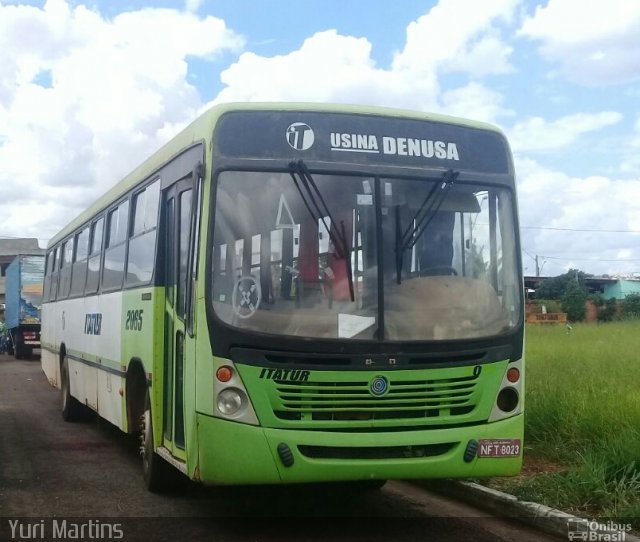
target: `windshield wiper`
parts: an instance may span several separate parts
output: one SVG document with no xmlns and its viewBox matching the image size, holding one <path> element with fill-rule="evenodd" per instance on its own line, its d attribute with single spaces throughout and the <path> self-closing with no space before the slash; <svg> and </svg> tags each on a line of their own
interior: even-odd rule
<svg viewBox="0 0 640 542">
<path fill-rule="evenodd" d="M 397 205 L 395 211 L 396 223 L 396 276 L 397 284 L 401 284 L 401 277 L 404 251 L 413 248 L 419 239 L 436 215 L 445 199 L 448 192 L 453 185 L 460 173 L 449 169 L 444 174 L 440 183 L 435 183 L 423 201 L 415 216 L 411 219 L 407 228 L 402 234 L 401 230 L 400 209 Z"/>
<path fill-rule="evenodd" d="M 340 229 L 333 229 L 327 225 L 325 217 L 329 217 L 331 226 L 337 225 L 317 185 L 304 162 L 300 160 L 298 162 L 293 161 L 289 163 L 289 172 L 296 187 L 308 211 L 316 224 L 321 220 L 325 229 L 328 233 L 331 241 L 336 249 L 336 255 L 338 259 L 345 259 L 350 297 L 352 303 L 355 299 L 352 273 L 351 254 L 349 243 L 347 242 L 344 221 L 340 220 Z"/>
</svg>

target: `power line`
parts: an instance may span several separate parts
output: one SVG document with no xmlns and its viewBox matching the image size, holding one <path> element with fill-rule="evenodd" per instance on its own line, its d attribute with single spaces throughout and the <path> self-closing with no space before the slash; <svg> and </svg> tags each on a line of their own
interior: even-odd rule
<svg viewBox="0 0 640 542">
<path fill-rule="evenodd" d="M 536 277 L 539 277 L 543 267 L 546 262 L 545 260 L 542 265 L 541 267 L 539 264 L 539 255 L 532 256 L 532 255 L 527 252 L 524 248 L 520 249 L 535 262 Z"/>
<path fill-rule="evenodd" d="M 602 229 L 590 229 L 568 228 L 551 227 L 535 226 L 522 226 L 521 224 L 520 229 L 537 229 L 542 230 L 563 231 L 582 232 L 605 233 L 640 233 L 640 230 L 624 230 Z"/>
<path fill-rule="evenodd" d="M 586 258 L 564 257 L 549 256 L 545 255 L 546 256 L 541 256 L 542 258 L 558 260 L 571 261 L 580 261 L 601 262 L 640 262 L 640 259 L 602 259 Z"/>
<path fill-rule="evenodd" d="M 524 253 L 538 264 L 538 258 L 545 259 L 568 261 L 578 261 L 601 262 L 636 262 L 640 261 L 640 259 L 633 258 L 627 259 L 615 259 L 593 258 L 588 258 L 565 256 L 559 256 L 539 255 L 537 254 L 534 256 L 529 253 L 527 249 L 521 248 L 522 252 Z"/>
</svg>

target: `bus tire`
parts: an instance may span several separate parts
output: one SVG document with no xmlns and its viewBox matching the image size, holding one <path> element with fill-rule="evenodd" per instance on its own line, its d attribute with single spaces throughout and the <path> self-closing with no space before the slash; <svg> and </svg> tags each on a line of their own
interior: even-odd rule
<svg viewBox="0 0 640 542">
<path fill-rule="evenodd" d="M 83 405 L 75 398 L 70 394 L 70 385 L 68 361 L 65 355 L 61 367 L 61 396 L 62 408 L 61 410 L 63 419 L 68 422 L 72 422 L 81 420 L 84 412 Z"/>
<path fill-rule="evenodd" d="M 171 466 L 162 459 L 154 450 L 154 438 L 149 391 L 147 390 L 145 401 L 145 407 L 141 422 L 141 453 L 143 465 L 143 477 L 146 488 L 151 492 L 156 493 L 162 493 L 167 491 L 171 486 L 172 478 Z"/>
<path fill-rule="evenodd" d="M 11 337 L 13 337 L 12 343 L 13 341 L 13 350 L 14 356 L 16 360 L 20 360 L 24 358 L 23 350 L 22 345 L 19 341 L 17 337 L 19 337 L 17 333 Z"/>
</svg>

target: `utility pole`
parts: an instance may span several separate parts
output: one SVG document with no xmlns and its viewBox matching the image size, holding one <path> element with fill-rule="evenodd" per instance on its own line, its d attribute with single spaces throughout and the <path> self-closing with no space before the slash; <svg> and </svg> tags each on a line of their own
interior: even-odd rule
<svg viewBox="0 0 640 542">
<path fill-rule="evenodd" d="M 537 254 L 535 257 L 536 273 L 536 277 L 539 277 L 540 275 L 540 271 L 538 258 L 539 258 Z"/>
</svg>

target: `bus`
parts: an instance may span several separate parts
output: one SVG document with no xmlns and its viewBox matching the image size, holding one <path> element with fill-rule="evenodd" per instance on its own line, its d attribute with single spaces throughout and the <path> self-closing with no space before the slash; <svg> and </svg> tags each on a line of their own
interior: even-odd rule
<svg viewBox="0 0 640 542">
<path fill-rule="evenodd" d="M 250 103 L 214 105 L 53 237 L 47 247 L 42 316 L 42 369 L 52 385 L 60 389 L 62 417 L 71 422 L 90 409 L 125 432 L 141 434 L 142 474 L 148 489 L 161 492 L 175 469 L 203 484 L 276 484 L 326 481 L 378 486 L 385 480 L 516 475 L 521 467 L 524 411 L 523 286 L 513 162 L 506 138 L 493 126 L 456 118 L 388 108 L 298 103 Z"/>
</svg>

